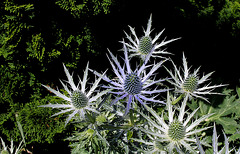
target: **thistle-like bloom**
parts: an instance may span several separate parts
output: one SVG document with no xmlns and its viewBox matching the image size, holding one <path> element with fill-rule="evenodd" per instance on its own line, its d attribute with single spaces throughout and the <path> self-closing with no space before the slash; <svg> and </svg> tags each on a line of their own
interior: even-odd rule
<svg viewBox="0 0 240 154">
<path fill-rule="evenodd" d="M 129 62 L 127 49 L 125 45 L 123 45 L 124 47 L 124 53 L 125 57 L 123 66 L 121 66 L 116 57 L 109 51 L 109 53 L 111 57 L 111 60 L 108 56 L 108 58 L 113 69 L 117 77 L 117 79 L 112 80 L 105 76 L 104 75 L 102 79 L 111 84 L 112 85 L 106 86 L 107 85 L 103 86 L 102 87 L 115 90 L 110 93 L 115 94 L 118 96 L 112 103 L 113 104 L 117 103 L 120 100 L 127 98 L 127 105 L 125 114 L 127 114 L 128 113 L 130 108 L 131 108 L 131 104 L 134 100 L 135 99 L 143 105 L 146 103 L 143 101 L 151 102 L 155 102 L 165 104 L 163 101 L 161 101 L 154 99 L 156 97 L 146 97 L 146 95 L 159 94 L 159 93 L 167 91 L 169 89 L 148 89 L 148 88 L 157 83 L 164 81 L 164 79 L 156 80 L 149 80 L 154 74 L 154 73 L 162 64 L 165 60 L 153 65 L 146 65 L 151 55 L 151 53 L 148 54 L 142 66 L 138 69 L 138 66 L 133 72 L 130 66 L 130 62 Z M 97 76 L 102 76 L 101 74 L 97 72 L 92 70 Z M 148 73 L 147 74 L 146 69 L 152 67 Z"/>
<path fill-rule="evenodd" d="M 221 93 L 212 92 L 214 89 L 219 87 L 226 86 L 226 85 L 219 84 L 221 85 L 216 85 L 210 86 L 210 83 L 202 87 L 199 86 L 210 79 L 209 78 L 212 74 L 214 72 L 211 72 L 206 75 L 204 75 L 200 78 L 198 73 L 200 68 L 200 67 L 197 69 L 192 73 L 190 73 L 190 68 L 188 68 L 186 59 L 183 53 L 183 69 L 179 68 L 180 69 L 177 68 L 173 61 L 172 61 L 174 68 L 174 72 L 171 71 L 166 68 L 170 75 L 173 80 L 174 81 L 169 81 L 171 84 L 175 86 L 175 91 L 178 93 L 183 94 L 179 96 L 182 96 L 188 94 L 189 98 L 196 97 L 196 98 L 200 98 L 208 102 L 207 98 L 206 98 L 200 95 L 211 94 L 219 94 Z M 183 70 L 183 72 L 180 71 Z"/>
<path fill-rule="evenodd" d="M 208 114 L 203 116 L 200 118 L 195 120 L 193 119 L 194 115 L 198 110 L 199 108 L 195 110 L 190 114 L 186 114 L 187 112 L 185 110 L 186 105 L 187 101 L 187 97 L 185 97 L 180 108 L 179 114 L 177 116 L 174 109 L 173 108 L 172 103 L 170 100 L 169 94 L 168 93 L 167 100 L 167 105 L 166 105 L 168 113 L 168 121 L 164 120 L 164 115 L 160 116 L 151 108 L 147 106 L 146 107 L 155 119 L 153 119 L 139 111 L 139 112 L 148 122 L 150 126 L 151 127 L 147 129 L 143 128 L 138 128 L 142 131 L 146 133 L 150 138 L 149 142 L 142 139 L 133 139 L 133 140 L 144 143 L 144 144 L 149 145 L 153 147 L 153 149 L 152 153 L 158 151 L 169 151 L 169 153 L 172 153 L 174 148 L 178 149 L 176 150 L 181 150 L 183 146 L 186 150 L 187 150 L 194 153 L 194 149 L 192 148 L 192 144 L 197 142 L 196 141 L 195 137 L 194 139 L 194 134 L 196 134 L 205 130 L 209 128 L 210 127 L 207 127 L 199 129 L 195 129 L 199 124 L 212 115 L 213 114 Z"/>
<path fill-rule="evenodd" d="M 77 86 L 75 84 L 72 77 L 64 64 L 64 70 L 66 74 L 68 81 L 66 82 L 70 85 L 64 84 L 60 79 L 61 84 L 62 84 L 65 90 L 69 95 L 70 96 L 67 96 L 61 93 L 57 90 L 52 89 L 48 86 L 43 85 L 44 87 L 57 96 L 63 99 L 68 103 L 64 104 L 51 104 L 38 106 L 41 107 L 62 108 L 64 109 L 59 112 L 51 116 L 56 116 L 65 113 L 73 111 L 68 117 L 66 120 L 65 125 L 66 126 L 71 119 L 77 114 L 79 114 L 80 118 L 83 119 L 85 118 L 86 111 L 90 111 L 92 112 L 99 113 L 93 106 L 95 101 L 100 97 L 108 92 L 107 90 L 103 91 L 99 93 L 94 96 L 93 93 L 97 87 L 102 77 L 101 75 L 98 79 L 96 79 L 94 83 L 88 92 L 86 92 L 86 87 L 88 72 L 88 64 L 87 64 L 83 77 L 82 81 L 80 77 L 79 78 L 79 82 Z M 72 89 L 69 89 L 69 85 L 70 87 Z M 67 109 L 64 108 L 69 108 Z"/>
<path fill-rule="evenodd" d="M 165 38 L 161 43 L 157 43 L 157 41 L 162 34 L 164 30 L 163 30 L 152 39 L 150 35 L 151 31 L 152 32 L 151 28 L 152 24 L 152 15 L 150 15 L 150 18 L 149 18 L 146 30 L 144 30 L 144 36 L 143 36 L 140 38 L 138 38 L 134 29 L 130 25 L 129 27 L 131 32 L 134 37 L 133 38 L 125 32 L 126 36 L 129 41 L 129 43 L 122 42 L 129 48 L 129 52 L 131 52 L 133 53 L 129 56 L 131 57 L 135 56 L 139 56 L 144 60 L 149 53 L 152 52 L 152 57 L 157 57 L 164 58 L 160 55 L 163 54 L 168 54 L 170 53 L 163 50 L 159 49 L 163 46 L 180 38 L 174 39 L 170 39 L 172 40 L 165 41 Z"/>
</svg>

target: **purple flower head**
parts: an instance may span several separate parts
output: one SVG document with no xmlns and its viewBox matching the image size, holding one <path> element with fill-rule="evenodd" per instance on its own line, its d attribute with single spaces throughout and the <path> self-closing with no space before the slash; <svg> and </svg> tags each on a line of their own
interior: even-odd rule
<svg viewBox="0 0 240 154">
<path fill-rule="evenodd" d="M 147 65 L 147 63 L 151 55 L 151 52 L 147 55 L 142 65 L 134 70 L 131 69 L 130 63 L 128 55 L 128 52 L 125 44 L 123 42 L 124 56 L 124 64 L 122 67 L 116 57 L 109 51 L 110 58 L 109 56 L 107 56 L 109 60 L 114 72 L 116 76 L 113 80 L 109 79 L 105 74 L 102 79 L 109 83 L 109 85 L 105 85 L 101 87 L 114 90 L 109 93 L 111 93 L 118 96 L 113 100 L 112 104 L 114 104 L 123 99 L 127 98 L 127 103 L 126 110 L 125 114 L 127 114 L 131 108 L 131 103 L 135 101 L 136 101 L 140 102 L 143 106 L 146 102 L 153 102 L 165 104 L 163 101 L 160 101 L 154 98 L 157 96 L 152 96 L 152 95 L 167 91 L 169 89 L 150 89 L 151 86 L 157 83 L 164 81 L 166 79 L 153 80 L 151 79 L 154 74 L 155 71 L 162 66 L 162 65 L 166 60 L 160 62 L 156 64 L 151 65 Z M 92 70 L 97 76 L 101 76 L 101 74 L 97 72 Z"/>
</svg>

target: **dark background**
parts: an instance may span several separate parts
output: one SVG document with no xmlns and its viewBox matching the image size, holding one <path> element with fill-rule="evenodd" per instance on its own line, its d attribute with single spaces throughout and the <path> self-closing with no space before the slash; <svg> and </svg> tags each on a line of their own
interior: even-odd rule
<svg viewBox="0 0 240 154">
<path fill-rule="evenodd" d="M 159 41 L 165 38 L 169 39 L 181 37 L 181 39 L 167 45 L 167 50 L 175 55 L 170 57 L 173 59 L 178 66 L 182 66 L 182 53 L 184 52 L 190 66 L 192 65 L 192 71 L 200 66 L 201 66 L 200 72 L 205 74 L 214 71 L 212 78 L 219 81 L 223 80 L 223 82 L 229 84 L 234 87 L 239 83 L 238 59 L 239 49 L 238 47 L 239 37 L 232 37 L 226 29 L 219 29 L 216 25 L 216 16 L 202 17 L 196 17 L 194 13 L 198 11 L 193 8 L 189 7 L 189 12 L 192 12 L 192 16 L 188 17 L 182 15 L 178 7 L 183 6 L 185 9 L 189 4 L 185 1 L 153 1 L 142 2 L 134 0 L 130 1 L 123 1 L 119 2 L 112 8 L 110 13 L 92 21 L 93 28 L 96 35 L 97 42 L 101 45 L 101 52 L 106 52 L 108 47 L 113 52 L 115 52 L 121 48 L 121 44 L 117 42 L 126 36 L 123 31 L 130 33 L 128 26 L 135 27 L 137 34 L 140 38 L 143 33 L 143 27 L 146 28 L 150 14 L 152 14 L 152 27 L 155 30 L 150 34 L 154 37 L 161 30 L 165 29 Z M 108 62 L 106 59 L 100 62 Z"/>
</svg>

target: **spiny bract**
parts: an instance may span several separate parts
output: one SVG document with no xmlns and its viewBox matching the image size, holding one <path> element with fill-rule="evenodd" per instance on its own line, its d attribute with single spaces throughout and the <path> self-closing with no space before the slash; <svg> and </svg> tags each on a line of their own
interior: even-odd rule
<svg viewBox="0 0 240 154">
<path fill-rule="evenodd" d="M 64 70 L 68 79 L 67 83 L 69 83 L 67 85 L 65 84 L 60 80 L 64 88 L 64 89 L 68 94 L 69 95 L 65 95 L 61 93 L 57 90 L 53 89 L 48 86 L 43 85 L 44 87 L 57 96 L 65 100 L 66 102 L 62 104 L 50 104 L 38 106 L 41 107 L 62 108 L 63 108 L 66 110 L 62 110 L 59 112 L 51 116 L 55 116 L 72 111 L 72 112 L 68 117 L 65 123 L 65 127 L 71 119 L 77 114 L 79 114 L 80 119 L 85 119 L 85 115 L 87 110 L 92 112 L 99 113 L 93 105 L 96 104 L 92 102 L 94 102 L 109 91 L 110 90 L 105 90 L 98 93 L 94 96 L 95 90 L 98 86 L 98 85 L 104 74 L 97 79 L 95 81 L 92 86 L 88 92 L 86 92 L 86 87 L 88 72 L 88 64 L 87 64 L 83 77 L 83 79 L 79 78 L 79 84 L 76 86 L 73 80 L 72 76 L 67 69 L 63 63 Z M 70 88 L 69 90 L 69 84 L 70 85 L 71 90 Z M 67 109 L 64 108 L 69 108 Z"/>
<path fill-rule="evenodd" d="M 111 84 L 109 85 L 104 85 L 101 87 L 114 90 L 109 93 L 111 93 L 117 95 L 116 99 L 112 101 L 112 104 L 116 104 L 119 101 L 123 99 L 127 98 L 127 102 L 125 115 L 126 114 L 127 114 L 131 108 L 131 103 L 136 101 L 142 104 L 143 105 L 147 103 L 145 102 L 154 102 L 158 103 L 165 104 L 164 102 L 156 99 L 155 98 L 154 94 L 158 94 L 162 92 L 168 91 L 170 89 L 151 89 L 150 87 L 157 83 L 159 83 L 166 80 L 165 79 L 153 80 L 152 81 L 151 77 L 156 75 L 154 74 L 162 65 L 166 60 L 161 61 L 153 65 L 147 65 L 148 62 L 151 55 L 151 52 L 147 54 L 146 58 L 141 66 L 137 66 L 134 72 L 131 68 L 131 67 L 128 55 L 128 51 L 126 46 L 123 42 L 124 58 L 124 63 L 122 67 L 119 62 L 115 56 L 109 51 L 110 56 L 109 60 L 112 67 L 117 78 L 117 80 L 112 80 L 105 76 L 104 75 L 102 79 Z M 91 70 L 95 75 L 100 76 L 101 76 L 101 74 L 95 71 Z M 147 73 L 146 69 L 150 69 Z M 147 95 L 149 96 L 151 97 L 147 97 Z"/>
</svg>

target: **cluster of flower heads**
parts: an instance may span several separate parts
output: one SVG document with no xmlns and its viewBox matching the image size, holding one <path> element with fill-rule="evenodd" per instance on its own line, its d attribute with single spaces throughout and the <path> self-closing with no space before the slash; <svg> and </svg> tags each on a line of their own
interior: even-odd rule
<svg viewBox="0 0 240 154">
<path fill-rule="evenodd" d="M 216 85 L 210 86 L 210 83 L 202 87 L 200 85 L 209 80 L 209 78 L 213 72 L 203 75 L 200 79 L 198 72 L 199 72 L 199 68 L 192 73 L 191 74 L 184 54 L 183 55 L 183 68 L 178 69 L 174 62 L 169 58 L 163 57 L 167 52 L 161 48 L 165 45 L 178 39 L 164 40 L 159 43 L 157 41 L 163 32 L 158 33 L 152 40 L 151 33 L 152 16 L 151 15 L 145 31 L 144 29 L 144 36 L 138 38 L 134 29 L 129 25 L 132 35 L 129 35 L 125 32 L 128 42 L 122 41 L 124 54 L 122 62 L 108 50 L 107 56 L 113 71 L 116 76 L 112 79 L 107 76 L 106 71 L 102 74 L 92 69 L 88 69 L 88 63 L 84 72 L 83 79 L 79 78 L 79 82 L 76 86 L 72 76 L 64 65 L 64 70 L 68 80 L 65 85 L 61 80 L 61 83 L 65 90 L 68 94 L 66 95 L 47 86 L 42 85 L 57 96 L 66 101 L 62 104 L 54 104 L 42 105 L 39 107 L 64 108 L 61 111 L 51 116 L 56 116 L 64 113 L 71 112 L 66 120 L 66 126 L 75 115 L 79 115 L 80 119 L 85 119 L 85 115 L 90 112 L 96 113 L 97 114 L 101 112 L 96 106 L 96 101 L 106 94 L 111 94 L 114 98 L 111 104 L 122 103 L 126 106 L 124 115 L 128 114 L 134 103 L 140 103 L 147 111 L 151 113 L 155 120 L 138 110 L 138 113 L 148 121 L 148 126 L 138 129 L 147 134 L 151 141 L 145 141 L 141 139 L 133 139 L 135 140 L 154 147 L 151 152 L 162 151 L 167 151 L 171 152 L 174 148 L 181 151 L 182 146 L 189 151 L 193 152 L 192 143 L 197 143 L 196 139 L 191 137 L 196 134 L 209 128 L 193 129 L 200 124 L 200 123 L 212 115 L 210 114 L 206 115 L 194 121 L 193 118 L 198 109 L 194 110 L 191 114 L 186 114 L 185 108 L 187 101 L 193 97 L 202 99 L 208 101 L 204 96 L 206 94 L 218 94 L 220 93 L 211 92 L 216 88 L 221 87 L 226 85 Z M 169 94 L 167 96 L 167 101 L 159 100 L 159 95 L 164 96 L 162 93 L 168 91 L 168 93 L 173 89 L 165 88 L 161 88 L 160 86 L 166 80 L 175 87 L 175 96 L 179 94 L 179 97 L 171 102 Z M 174 70 L 172 71 L 167 68 L 166 69 L 171 78 L 156 79 L 156 74 L 158 73 L 159 69 L 166 61 L 171 61 L 173 65 Z M 168 116 L 168 121 L 167 123 L 161 115 L 161 117 L 151 108 L 146 104 L 157 104 L 166 105 Z M 88 70 L 98 77 L 89 89 L 87 86 L 88 79 Z M 175 116 L 174 104 L 182 99 L 184 98 L 180 107 L 178 117 Z M 140 57 L 139 63 L 136 68 L 132 69 L 131 61 L 134 56 Z M 163 149 L 158 147 L 163 142 L 169 143 Z M 158 62 L 150 63 L 150 58 L 157 58 Z M 102 79 L 106 84 L 99 85 Z M 97 88 L 105 89 L 102 91 Z"/>
</svg>

